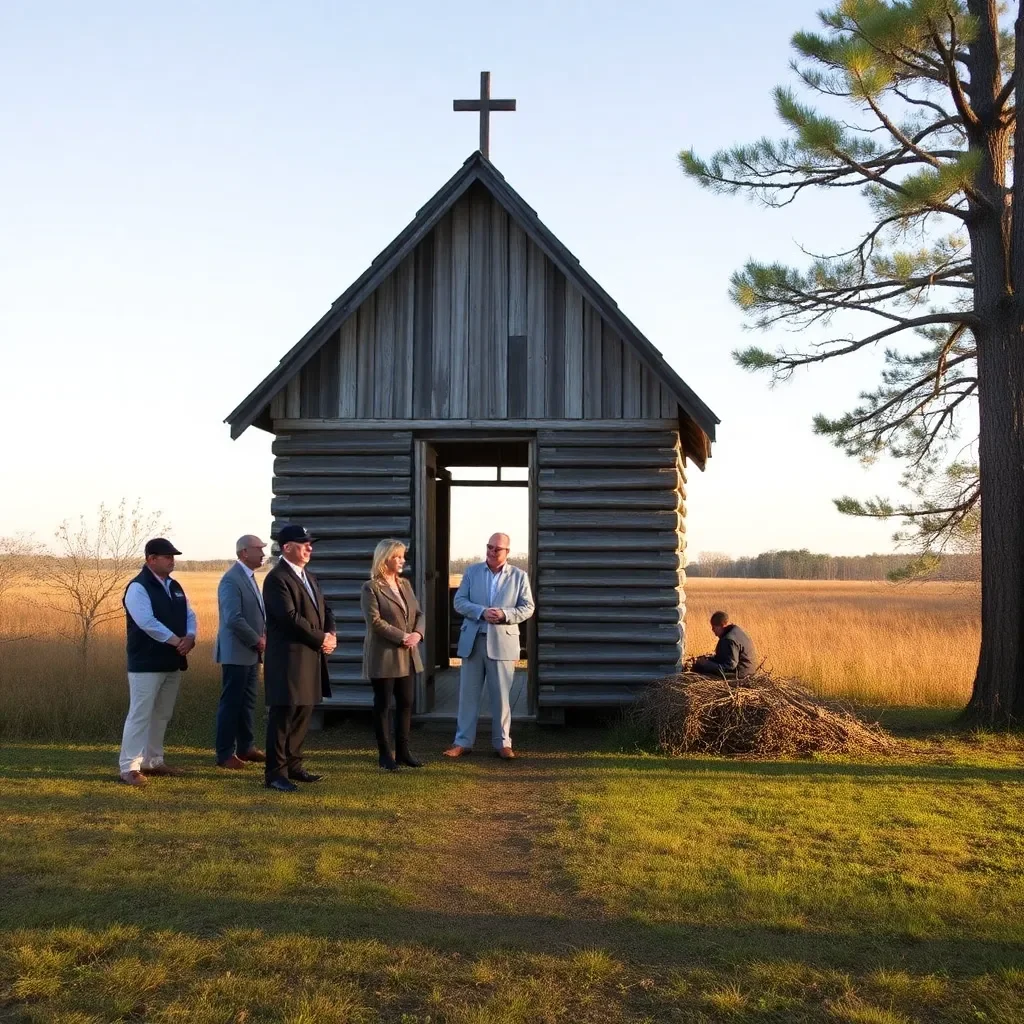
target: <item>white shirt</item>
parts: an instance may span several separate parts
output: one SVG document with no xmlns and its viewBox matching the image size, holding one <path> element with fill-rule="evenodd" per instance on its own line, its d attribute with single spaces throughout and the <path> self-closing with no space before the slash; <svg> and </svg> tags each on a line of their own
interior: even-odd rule
<svg viewBox="0 0 1024 1024">
<path fill-rule="evenodd" d="M 254 571 L 239 559 L 238 563 L 247 575 L 256 593 L 261 610 L 265 614 L 265 609 L 261 592 L 259 587 L 255 579 Z"/>
<path fill-rule="evenodd" d="M 495 596 L 498 586 L 507 566 L 507 562 L 496 572 L 492 572 L 488 566 L 488 570 L 490 573 L 489 596 L 489 602 L 490 606 L 494 607 Z"/>
<path fill-rule="evenodd" d="M 125 606 L 136 625 L 156 641 L 164 643 L 170 640 L 175 634 L 155 617 L 150 597 L 144 586 L 137 582 L 131 582 L 125 595 Z M 186 596 L 187 621 L 186 634 L 195 637 L 197 632 L 197 622 L 195 614 Z M 154 578 L 158 580 L 169 595 L 170 578 L 162 579 L 154 574 Z"/>
<path fill-rule="evenodd" d="M 315 603 L 315 596 L 311 586 L 306 576 L 304 568 L 298 566 L 291 562 L 282 555 L 282 560 L 287 564 L 298 577 Z"/>
</svg>

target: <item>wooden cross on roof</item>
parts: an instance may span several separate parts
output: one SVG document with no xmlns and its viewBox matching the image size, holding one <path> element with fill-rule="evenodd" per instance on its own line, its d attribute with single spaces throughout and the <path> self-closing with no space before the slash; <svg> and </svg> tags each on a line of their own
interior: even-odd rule
<svg viewBox="0 0 1024 1024">
<path fill-rule="evenodd" d="M 476 100 L 453 100 L 453 111 L 458 112 L 472 111 L 480 113 L 480 138 L 479 149 L 483 156 L 489 159 L 489 116 L 491 111 L 516 111 L 516 99 L 492 99 L 490 95 L 490 71 L 482 71 L 480 77 L 480 98 Z"/>
</svg>

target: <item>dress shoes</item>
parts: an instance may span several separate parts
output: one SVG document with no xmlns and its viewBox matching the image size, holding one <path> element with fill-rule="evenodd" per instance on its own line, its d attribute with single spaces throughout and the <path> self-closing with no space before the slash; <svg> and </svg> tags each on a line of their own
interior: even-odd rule
<svg viewBox="0 0 1024 1024">
<path fill-rule="evenodd" d="M 511 747 L 502 747 L 501 749 L 495 751 L 496 756 L 503 759 L 512 759 L 517 756 Z"/>
<path fill-rule="evenodd" d="M 288 778 L 294 781 L 298 781 L 306 783 L 314 783 L 319 781 L 325 777 L 323 775 L 311 773 L 301 768 L 300 770 L 289 774 Z"/>
<path fill-rule="evenodd" d="M 266 788 L 275 790 L 281 792 L 288 793 L 297 791 L 299 788 L 295 783 L 281 777 L 275 777 L 264 784 Z"/>
<path fill-rule="evenodd" d="M 399 768 L 399 763 L 393 758 L 389 756 L 379 756 L 378 763 L 380 768 L 387 771 L 397 771 Z"/>
<path fill-rule="evenodd" d="M 240 760 L 244 762 L 265 763 L 266 759 L 265 753 L 254 747 L 246 752 L 237 755 Z"/>
<path fill-rule="evenodd" d="M 132 771 L 120 773 L 119 778 L 120 782 L 127 785 L 142 788 L 148 784 L 148 778 L 140 771 L 134 770 Z"/>
<path fill-rule="evenodd" d="M 165 764 L 154 765 L 143 769 L 148 776 L 171 777 L 181 777 L 187 774 L 184 769 L 169 766 Z"/>
<path fill-rule="evenodd" d="M 407 751 L 406 753 L 398 754 L 395 760 L 401 765 L 412 768 L 418 768 L 423 766 L 423 762 L 416 759 L 410 754 Z"/>
<path fill-rule="evenodd" d="M 246 762 L 237 756 L 233 754 L 226 760 L 217 762 L 218 767 L 231 770 L 243 770 L 246 766 Z"/>
<path fill-rule="evenodd" d="M 472 748 L 466 748 L 458 745 L 454 745 L 442 752 L 445 757 L 456 758 L 472 754 Z"/>
</svg>

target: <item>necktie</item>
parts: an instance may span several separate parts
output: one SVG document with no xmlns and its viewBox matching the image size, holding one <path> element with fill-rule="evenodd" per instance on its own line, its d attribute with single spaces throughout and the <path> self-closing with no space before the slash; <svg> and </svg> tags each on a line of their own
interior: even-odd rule
<svg viewBox="0 0 1024 1024">
<path fill-rule="evenodd" d="M 305 588 L 312 600 L 316 603 L 316 599 L 313 590 L 304 571 L 299 574 Z"/>
<path fill-rule="evenodd" d="M 253 574 L 249 573 L 248 575 L 251 583 L 256 593 L 259 605 L 265 617 L 265 610 L 261 592 Z"/>
</svg>

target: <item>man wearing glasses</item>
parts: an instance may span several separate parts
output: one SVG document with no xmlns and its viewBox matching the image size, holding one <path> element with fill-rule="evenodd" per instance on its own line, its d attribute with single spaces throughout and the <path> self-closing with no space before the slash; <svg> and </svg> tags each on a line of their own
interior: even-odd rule
<svg viewBox="0 0 1024 1024">
<path fill-rule="evenodd" d="M 510 540 L 506 534 L 496 533 L 488 540 L 485 561 L 467 567 L 454 598 L 454 609 L 463 617 L 457 652 L 461 660 L 459 702 L 456 737 L 453 745 L 444 752 L 446 756 L 455 758 L 471 753 L 475 739 L 482 691 L 486 684 L 492 711 L 492 741 L 497 755 L 505 759 L 514 757 L 510 736 L 511 718 L 510 695 L 515 666 L 520 654 L 520 624 L 531 616 L 535 607 L 527 575 L 524 571 L 507 563 Z"/>
</svg>

